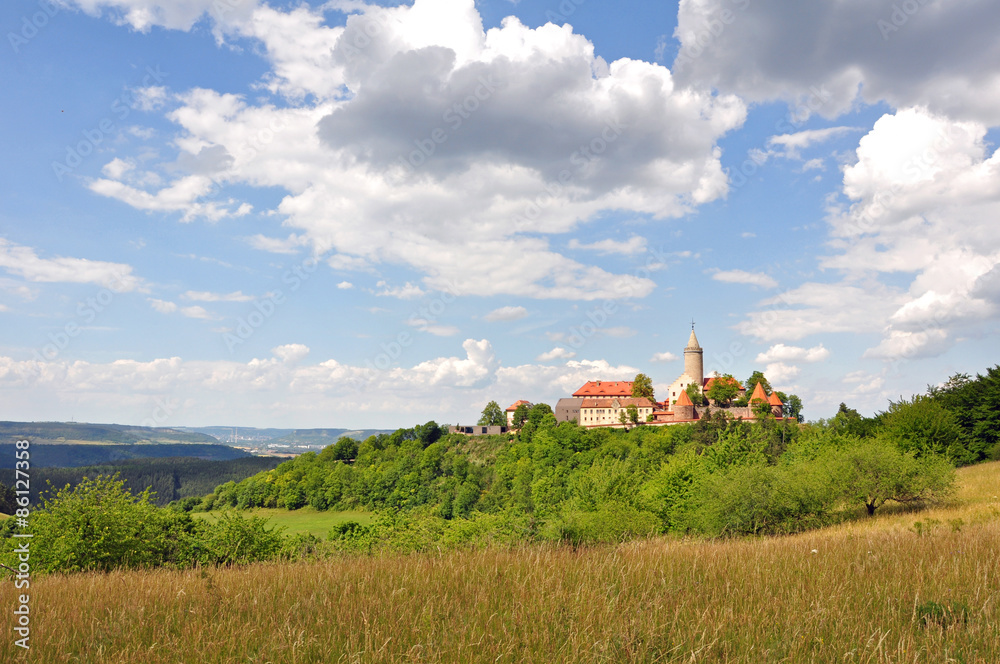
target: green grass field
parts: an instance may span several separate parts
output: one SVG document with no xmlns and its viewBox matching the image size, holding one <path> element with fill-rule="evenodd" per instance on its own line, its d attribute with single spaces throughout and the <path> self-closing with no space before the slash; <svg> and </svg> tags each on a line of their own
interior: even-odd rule
<svg viewBox="0 0 1000 664">
<path fill-rule="evenodd" d="M 652 662 L 916 664 L 997 664 L 1000 652 L 1000 462 L 960 469 L 959 489 L 953 503 L 922 511 L 891 509 L 870 518 L 787 537 L 723 540 L 663 537 L 611 546 L 583 547 L 539 545 L 406 555 L 345 556 L 314 562 L 256 564 L 244 567 L 57 575 L 31 578 L 31 651 L 13 646 L 17 591 L 9 580 L 0 586 L 0 662 L 152 664 L 249 662 L 256 663 L 534 662 L 543 663 Z M 310 519 L 306 511 L 274 515 L 278 522 Z M 314 512 L 312 519 L 336 517 Z M 312 524 L 327 529 L 330 520 Z"/>
<path fill-rule="evenodd" d="M 292 511 L 285 509 L 259 508 L 239 511 L 240 515 L 263 517 L 267 519 L 269 527 L 284 527 L 284 534 L 293 534 L 310 533 L 325 540 L 329 532 L 334 525 L 348 521 L 357 521 L 364 525 L 371 523 L 372 517 L 370 513 L 354 511 L 339 512 L 325 511 L 318 511 L 310 507 L 306 507 Z M 192 517 L 213 520 L 218 519 L 219 511 L 210 512 L 193 512 Z"/>
</svg>

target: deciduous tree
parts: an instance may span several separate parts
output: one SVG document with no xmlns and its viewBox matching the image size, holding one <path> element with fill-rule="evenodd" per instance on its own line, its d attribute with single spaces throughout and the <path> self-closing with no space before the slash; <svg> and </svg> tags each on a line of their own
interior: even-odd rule
<svg viewBox="0 0 1000 664">
<path fill-rule="evenodd" d="M 507 424 L 506 417 L 504 412 L 496 401 L 490 401 L 483 410 L 480 418 L 477 424 L 480 426 L 503 426 Z"/>
</svg>

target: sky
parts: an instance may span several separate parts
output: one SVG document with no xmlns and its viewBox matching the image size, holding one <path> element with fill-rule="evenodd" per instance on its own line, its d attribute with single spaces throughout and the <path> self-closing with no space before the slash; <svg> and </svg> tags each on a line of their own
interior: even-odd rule
<svg viewBox="0 0 1000 664">
<path fill-rule="evenodd" d="M 472 424 L 489 400 L 555 403 L 588 380 L 622 380 L 646 372 L 660 393 L 683 371 L 682 353 L 694 321 L 708 371 L 744 378 L 761 369 L 776 389 L 801 396 L 806 419 L 830 418 L 842 401 L 868 415 L 960 372 L 974 375 L 997 363 L 1000 313 L 1000 5 L 993 0 L 826 0 L 791 4 L 774 0 L 621 0 L 419 0 L 373 5 L 356 0 L 9 0 L 0 7 L 0 420 L 79 420 L 151 425 L 393 428 L 425 422 Z"/>
</svg>

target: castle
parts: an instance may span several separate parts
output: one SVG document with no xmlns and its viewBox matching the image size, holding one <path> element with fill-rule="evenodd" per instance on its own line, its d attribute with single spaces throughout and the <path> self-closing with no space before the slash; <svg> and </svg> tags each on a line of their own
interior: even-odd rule
<svg viewBox="0 0 1000 664">
<path fill-rule="evenodd" d="M 575 421 L 582 426 L 589 427 L 611 426 L 616 427 L 626 426 L 621 421 L 621 415 L 634 405 L 640 423 L 657 426 L 688 422 L 694 422 L 715 411 L 722 410 L 733 417 L 748 420 L 756 420 L 755 409 L 762 403 L 770 404 L 772 415 L 781 419 L 784 405 L 774 392 L 769 397 L 758 382 L 747 406 L 724 407 L 709 400 L 709 405 L 695 405 L 688 395 L 687 388 L 693 384 L 699 386 L 701 394 L 707 393 L 715 381 L 724 379 L 716 373 L 708 377 L 704 376 L 703 352 L 692 325 L 691 333 L 684 351 L 684 372 L 669 385 L 667 397 L 660 403 L 644 397 L 632 397 L 632 381 L 590 381 L 567 398 L 559 399 L 554 413 L 557 421 Z M 745 387 L 738 386 L 738 397 L 745 396 Z"/>
</svg>

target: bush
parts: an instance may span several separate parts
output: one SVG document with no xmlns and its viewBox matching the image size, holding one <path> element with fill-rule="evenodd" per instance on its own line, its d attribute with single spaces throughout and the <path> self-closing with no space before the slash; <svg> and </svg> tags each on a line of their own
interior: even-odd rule
<svg viewBox="0 0 1000 664">
<path fill-rule="evenodd" d="M 660 519 L 651 512 L 640 510 L 630 505 L 617 502 L 608 502 L 592 513 L 575 510 L 566 511 L 543 530 L 543 535 L 550 539 L 558 540 L 577 546 L 582 544 L 599 543 L 617 543 L 638 537 L 648 537 L 660 533 L 662 529 Z"/>
<path fill-rule="evenodd" d="M 691 521 L 694 530 L 713 536 L 778 534 L 796 532 L 825 524 L 830 520 L 832 506 L 838 496 L 826 475 L 805 464 L 788 466 L 735 466 L 724 472 L 704 476 L 695 491 Z"/>
</svg>

